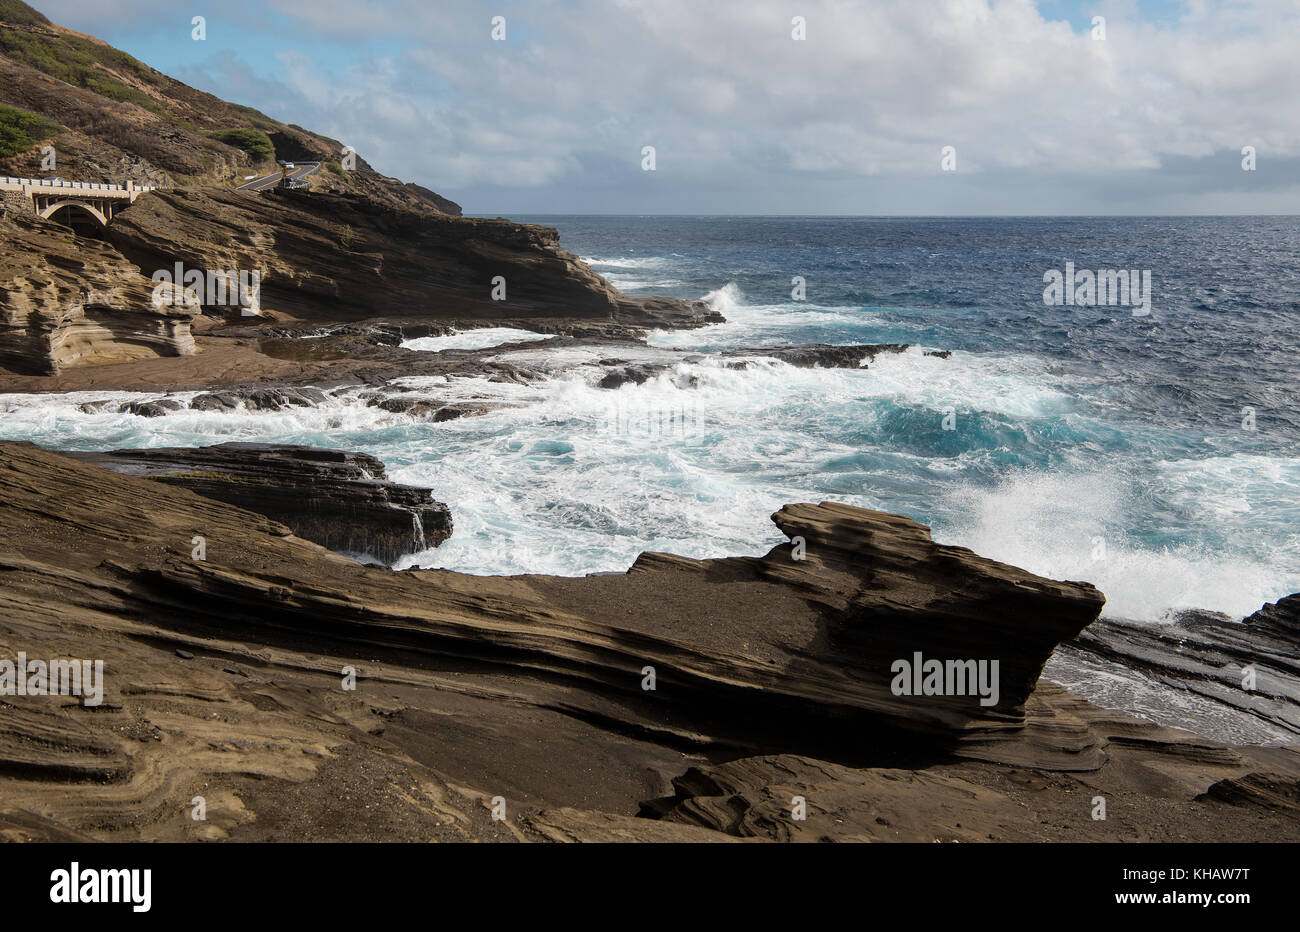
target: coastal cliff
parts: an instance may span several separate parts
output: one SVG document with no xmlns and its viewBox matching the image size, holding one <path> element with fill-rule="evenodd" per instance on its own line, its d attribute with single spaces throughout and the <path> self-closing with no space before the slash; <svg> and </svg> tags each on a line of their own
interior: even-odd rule
<svg viewBox="0 0 1300 932">
<path fill-rule="evenodd" d="M 58 175 L 83 182 L 155 186 L 102 223 L 86 213 L 77 233 L 53 220 L 38 220 L 30 197 L 6 191 L 0 231 L 6 254 L 0 272 L 0 375 L 56 375 L 70 368 L 230 349 L 210 335 L 227 316 L 245 325 L 266 320 L 315 324 L 379 318 L 467 323 L 531 321 L 555 331 L 593 326 L 608 334 L 632 335 L 648 327 L 688 327 L 722 319 L 697 302 L 625 296 L 561 246 L 555 229 L 509 221 L 463 218 L 458 204 L 420 185 L 382 175 L 343 143 L 189 87 L 99 40 L 59 26 L 18 0 L 0 6 L 0 122 L 6 142 L 0 149 L 0 176 L 50 178 L 47 148 L 56 153 Z M 152 276 L 178 267 L 219 277 L 232 270 L 260 276 L 260 315 L 250 321 L 240 304 L 193 289 L 177 290 L 175 305 L 163 310 L 152 298 Z M 285 160 L 318 166 L 299 190 L 239 190 L 236 186 L 252 175 L 275 175 Z M 77 301 L 77 290 L 111 294 L 99 303 Z M 265 359 L 240 359 L 241 369 L 276 368 Z M 189 320 L 199 308 L 212 318 L 192 330 Z"/>
<path fill-rule="evenodd" d="M 196 350 L 190 323 L 200 309 L 195 295 L 164 285 L 163 300 L 155 300 L 155 284 L 107 244 L 79 237 L 55 225 L 23 217 L 0 221 L 0 353 L 0 366 L 25 374 L 57 375 L 63 368 L 94 363 L 111 363 L 151 357 L 192 355 Z"/>
<path fill-rule="evenodd" d="M 169 269 L 178 261 L 188 268 L 259 270 L 262 308 L 305 322 L 331 322 L 377 318 L 498 321 L 554 318 L 650 324 L 670 310 L 707 320 L 706 308 L 664 298 L 648 310 L 644 301 L 625 297 L 559 244 L 555 229 L 501 220 L 471 219 L 395 208 L 358 195 L 285 190 L 260 196 L 216 187 L 155 192 L 143 198 L 111 224 L 106 234 L 116 247 L 142 269 Z"/>
</svg>

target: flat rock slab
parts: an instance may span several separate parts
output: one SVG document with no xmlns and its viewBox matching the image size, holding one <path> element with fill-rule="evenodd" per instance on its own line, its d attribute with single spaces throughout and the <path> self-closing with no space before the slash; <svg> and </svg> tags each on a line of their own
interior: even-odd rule
<svg viewBox="0 0 1300 932">
<path fill-rule="evenodd" d="M 120 450 L 107 453 L 72 453 L 75 458 L 115 472 L 179 486 L 210 498 L 258 512 L 289 527 L 295 534 L 336 551 L 366 555 L 388 564 L 407 554 L 434 547 L 452 535 L 452 518 L 447 505 L 434 500 L 430 491 L 387 481 L 384 464 L 368 454 L 292 445 L 231 442 L 208 447 Z"/>
<path fill-rule="evenodd" d="M 1295 594 L 1265 606 L 1241 621 L 1206 612 L 1186 612 L 1167 625 L 1128 624 L 1104 619 L 1085 629 L 1073 643 L 1074 648 L 1139 671 L 1159 682 L 1216 702 L 1258 719 L 1289 735 L 1300 735 L 1300 596 Z"/>
</svg>

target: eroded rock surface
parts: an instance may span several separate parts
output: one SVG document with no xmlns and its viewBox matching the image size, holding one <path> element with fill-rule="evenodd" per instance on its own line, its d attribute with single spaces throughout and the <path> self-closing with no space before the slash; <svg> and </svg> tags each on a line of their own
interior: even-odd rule
<svg viewBox="0 0 1300 932">
<path fill-rule="evenodd" d="M 437 545 L 452 535 L 452 517 L 446 505 L 433 499 L 431 491 L 388 482 L 383 462 L 367 454 L 290 445 L 232 442 L 208 447 L 119 450 L 109 453 L 73 453 L 68 455 L 96 466 L 185 488 L 204 496 L 257 512 L 285 524 L 297 535 L 337 551 L 366 555 L 385 563 Z"/>
<path fill-rule="evenodd" d="M 281 191 L 259 195 L 216 187 L 155 191 L 116 218 L 107 233 L 115 245 L 144 270 L 169 269 L 178 261 L 187 268 L 260 270 L 262 307 L 304 321 L 340 321 L 390 317 L 494 320 L 534 318 L 619 321 L 640 326 L 697 325 L 722 318 L 701 304 L 673 299 L 637 299 L 624 296 L 559 244 L 555 228 L 402 209 L 357 195 L 319 191 Z M 500 298 L 497 279 L 504 280 L 504 299 Z"/>
<path fill-rule="evenodd" d="M 112 472 L 25 444 L 0 445 L 0 656 L 93 657 L 105 661 L 104 702 L 93 710 L 68 697 L 0 697 L 0 834 L 10 838 L 310 840 L 766 840 L 955 839 L 1232 840 L 1300 838 L 1287 788 L 1300 772 L 1289 749 L 1230 748 L 1104 710 L 1033 678 L 1054 637 L 1068 637 L 1100 607 L 1100 595 L 1084 584 L 1049 581 L 930 540 L 925 528 L 901 518 L 831 505 L 791 505 L 776 516 L 786 531 L 805 538 L 807 560 L 791 560 L 794 541 L 761 558 L 702 560 L 647 554 L 626 574 L 588 577 L 475 577 L 447 571 L 391 571 L 363 566 L 295 536 L 280 523 L 172 485 Z M 992 709 L 951 697 L 894 697 L 885 662 L 918 643 L 935 656 L 999 656 L 1006 664 L 1004 698 Z M 809 819 L 792 826 L 780 820 L 795 789 L 807 799 Z M 201 792 L 209 803 L 206 823 L 188 819 L 188 801 Z M 1110 799 L 1112 818 L 1096 823 L 1088 814 L 1098 793 Z M 507 821 L 491 820 L 490 800 L 508 799 Z M 192 559 L 191 539 L 207 538 L 207 560 Z M 344 667 L 356 670 L 356 689 L 344 689 Z M 656 689 L 642 688 L 651 666 Z"/>
<path fill-rule="evenodd" d="M 1071 647 L 1139 671 L 1156 681 L 1260 720 L 1281 733 L 1300 737 L 1300 593 L 1269 604 L 1240 621 L 1214 613 L 1188 612 L 1163 625 L 1134 625 L 1104 619 L 1084 630 Z"/>
<path fill-rule="evenodd" d="M 0 366 L 22 373 L 53 376 L 69 366 L 116 363 L 149 357 L 191 355 L 196 351 L 190 323 L 199 309 L 193 294 L 167 287 L 163 301 L 155 301 L 155 284 L 108 244 L 76 237 L 58 224 L 18 216 L 0 223 Z"/>
</svg>

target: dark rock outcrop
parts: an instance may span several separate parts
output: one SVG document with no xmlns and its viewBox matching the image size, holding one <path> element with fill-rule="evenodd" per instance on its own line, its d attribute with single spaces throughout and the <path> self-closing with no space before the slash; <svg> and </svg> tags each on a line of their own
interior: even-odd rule
<svg viewBox="0 0 1300 932">
<path fill-rule="evenodd" d="M 1267 603 L 1260 609 L 1243 620 L 1243 624 L 1259 636 L 1270 639 L 1278 645 L 1290 645 L 1293 649 L 1300 646 L 1300 592 L 1280 599 L 1275 603 Z"/>
<path fill-rule="evenodd" d="M 773 521 L 793 541 L 771 552 L 756 568 L 762 578 L 788 586 L 827 614 L 821 634 L 824 661 L 874 694 L 861 700 L 903 728 L 958 734 L 968 729 L 995 734 L 1003 723 L 1024 722 L 1024 705 L 1055 645 L 1078 634 L 1098 616 L 1105 598 L 1089 583 L 1052 581 L 979 556 L 967 549 L 933 543 L 928 528 L 907 518 L 833 503 L 788 505 L 773 515 Z M 999 695 L 995 704 L 987 708 L 974 696 L 894 696 L 894 661 L 912 661 L 918 652 L 924 660 L 997 662 Z M 813 660 L 805 654 L 802 666 Z"/>
<path fill-rule="evenodd" d="M 726 351 L 722 355 L 728 357 L 766 357 L 775 358 L 795 367 L 806 368 L 818 367 L 831 368 L 857 368 L 865 362 L 873 361 L 879 354 L 895 354 L 905 352 L 910 344 L 866 344 L 844 345 L 814 344 L 795 344 L 749 349 L 738 349 Z"/>
<path fill-rule="evenodd" d="M 644 326 L 699 326 L 722 317 L 696 301 L 627 298 L 560 245 L 555 228 L 402 209 L 350 193 L 283 191 L 261 196 L 215 187 L 157 190 L 122 213 L 107 230 L 110 240 L 143 270 L 170 269 L 179 261 L 187 268 L 261 271 L 261 308 L 306 321 L 337 322 L 373 318 L 534 319 L 594 320 Z M 497 278 L 504 279 L 504 300 L 493 299 Z"/>
<path fill-rule="evenodd" d="M 798 368 L 864 368 L 880 354 L 893 354 L 906 352 L 908 344 L 858 344 L 852 345 L 794 344 L 781 346 L 731 349 L 716 355 L 729 368 L 746 370 L 756 359 L 775 359 Z M 680 362 L 700 362 L 710 357 L 700 354 L 685 354 L 678 351 L 661 351 L 662 358 L 631 360 L 615 357 L 602 359 L 595 363 L 609 370 L 596 382 L 600 388 L 616 389 L 626 384 L 642 384 L 657 375 L 669 371 Z M 649 354 L 650 350 L 640 349 L 641 356 Z M 598 341 L 591 341 L 591 345 L 606 345 Z M 680 384 L 679 387 L 693 387 L 693 384 Z"/>
<path fill-rule="evenodd" d="M 319 405 L 327 397 L 322 390 L 310 387 L 271 389 L 224 390 L 200 394 L 192 398 L 188 406 L 191 410 L 230 411 L 240 408 L 250 411 L 274 411 L 294 407 L 309 407 Z"/>
<path fill-rule="evenodd" d="M 1262 721 L 1286 734 L 1300 735 L 1300 609 L 1300 593 L 1269 604 L 1239 622 L 1215 613 L 1183 612 L 1171 624 L 1139 625 L 1105 618 L 1086 629 L 1070 646 L 1135 670 L 1163 684 L 1186 691 Z"/>
<path fill-rule="evenodd" d="M 615 389 L 627 384 L 640 385 L 647 381 L 658 371 L 664 371 L 668 366 L 653 364 L 646 364 L 628 365 L 616 360 L 605 360 L 601 362 L 608 370 L 597 383 L 599 387 L 607 389 Z"/>
<path fill-rule="evenodd" d="M 384 463 L 366 454 L 299 446 L 232 442 L 209 447 L 121 450 L 108 453 L 77 453 L 69 455 L 109 470 L 186 488 L 206 497 L 254 511 L 287 525 L 295 534 L 337 551 L 367 555 L 389 564 L 404 555 L 438 545 L 452 534 L 452 520 L 448 506 L 434 500 L 429 490 L 394 484 L 386 479 Z"/>
<path fill-rule="evenodd" d="M 476 402 L 444 402 L 432 400 L 399 396 L 371 399 L 367 404 L 393 413 L 402 414 L 421 420 L 429 420 L 437 423 L 467 417 L 480 416 L 509 405 L 502 403 Z"/>
<path fill-rule="evenodd" d="M 143 417 L 159 417 L 180 410 L 183 406 L 172 399 L 161 399 L 156 401 L 138 402 L 131 402 L 118 408 L 119 413 L 127 413 Z"/>
</svg>

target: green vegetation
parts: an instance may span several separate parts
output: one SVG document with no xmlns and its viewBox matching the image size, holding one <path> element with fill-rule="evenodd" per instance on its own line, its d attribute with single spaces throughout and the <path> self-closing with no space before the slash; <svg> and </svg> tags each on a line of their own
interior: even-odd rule
<svg viewBox="0 0 1300 932">
<path fill-rule="evenodd" d="M 42 14 L 19 0 L 0 0 L 0 22 L 22 25 L 50 25 L 50 21 Z"/>
<path fill-rule="evenodd" d="M 343 227 L 339 234 L 339 241 L 341 246 L 346 250 L 351 251 L 355 243 L 355 239 L 353 230 L 349 223 Z"/>
<path fill-rule="evenodd" d="M 105 71 L 109 69 L 121 74 L 128 74 L 151 84 L 161 84 L 162 77 L 127 53 L 74 36 L 59 36 L 0 28 L 0 53 L 39 70 L 55 78 L 114 100 L 134 103 L 159 113 L 159 105 L 143 92 L 125 84 Z"/>
<path fill-rule="evenodd" d="M 62 127 L 36 114 L 8 106 L 0 105 L 0 157 L 9 157 L 26 151 L 40 142 L 53 137 L 62 131 Z"/>
<path fill-rule="evenodd" d="M 259 111 L 252 107 L 238 104 L 232 104 L 232 106 L 246 117 L 252 125 L 260 129 L 274 131 L 280 128 L 279 124 Z"/>
<path fill-rule="evenodd" d="M 259 161 L 272 158 L 275 153 L 273 145 L 265 133 L 254 129 L 227 129 L 208 134 L 211 138 L 240 149 L 249 154 L 254 160 Z"/>
<path fill-rule="evenodd" d="M 325 164 L 325 168 L 334 174 L 342 176 L 344 172 L 339 162 L 332 161 Z"/>
</svg>

